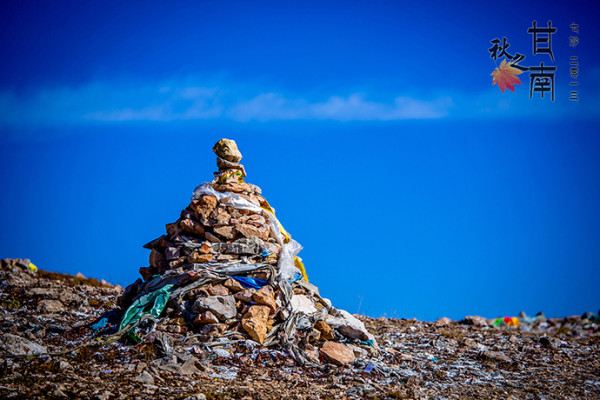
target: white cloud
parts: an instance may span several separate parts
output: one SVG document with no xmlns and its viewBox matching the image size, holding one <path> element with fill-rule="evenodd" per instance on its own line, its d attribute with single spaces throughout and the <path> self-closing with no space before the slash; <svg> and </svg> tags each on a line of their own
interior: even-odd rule
<svg viewBox="0 0 600 400">
<path fill-rule="evenodd" d="M 450 98 L 443 98 L 431 101 L 426 101 L 405 97 L 398 97 L 389 103 L 368 101 L 362 94 L 352 94 L 346 97 L 338 96 L 333 96 L 324 101 L 310 102 L 300 99 L 289 99 L 275 93 L 265 93 L 246 101 L 241 102 L 231 109 L 229 114 L 234 119 L 243 121 L 252 120 L 290 120 L 303 119 L 349 121 L 387 121 L 409 119 L 439 118 L 447 115 L 448 109 L 452 104 Z"/>
<path fill-rule="evenodd" d="M 226 84 L 201 84 L 188 80 L 162 82 L 155 85 L 124 83 L 96 82 L 76 87 L 64 87 L 46 88 L 27 94 L 19 95 L 9 91 L 0 91 L 0 125 L 13 126 L 68 124 L 85 124 L 107 122 L 146 121 L 196 121 L 220 119 L 239 121 L 318 120 L 347 121 L 385 121 L 438 118 L 446 116 L 452 105 L 451 98 L 419 99 L 401 95 L 388 101 L 372 101 L 364 94 L 357 93 L 324 96 L 320 99 L 310 99 L 268 91 L 258 91 L 252 92 L 247 89 Z"/>
<path fill-rule="evenodd" d="M 388 96 L 388 100 L 374 100 L 368 93 L 330 94 L 325 93 L 319 97 L 284 94 L 282 92 L 254 89 L 245 84 L 235 84 L 225 81 L 202 82 L 196 79 L 180 79 L 148 84 L 125 82 L 96 82 L 75 87 L 43 88 L 33 92 L 22 94 L 0 90 L 0 126 L 36 126 L 136 122 L 174 122 L 220 120 L 244 122 L 295 121 L 396 121 L 403 120 L 451 118 L 484 118 L 531 117 L 558 118 L 568 116 L 599 117 L 599 97 L 595 94 L 577 104 L 570 103 L 563 92 L 557 94 L 557 101 L 553 103 L 546 99 L 529 99 L 527 91 L 500 93 L 494 86 L 478 93 L 468 93 L 460 91 L 447 91 L 440 95 L 428 98 L 405 95 Z"/>
</svg>

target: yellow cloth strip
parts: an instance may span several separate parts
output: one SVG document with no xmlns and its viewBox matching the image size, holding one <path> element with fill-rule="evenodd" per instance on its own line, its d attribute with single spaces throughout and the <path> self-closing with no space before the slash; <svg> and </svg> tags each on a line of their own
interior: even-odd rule
<svg viewBox="0 0 600 400">
<path fill-rule="evenodd" d="M 308 282 L 308 278 L 307 274 L 306 269 L 303 262 L 301 258 L 297 256 L 295 256 L 294 259 L 294 263 L 296 267 L 300 270 L 303 276 L 303 279 L 307 282 Z"/>
<path fill-rule="evenodd" d="M 266 204 L 261 207 L 274 216 L 277 223 L 279 229 L 284 238 L 284 243 L 288 243 L 291 239 L 291 235 L 287 232 L 283 226 L 276 217 L 275 210 L 269 203 L 265 201 Z M 308 283 L 308 278 L 305 266 L 300 257 L 294 256 L 294 262 L 295 266 L 301 271 L 303 278 Z"/>
</svg>

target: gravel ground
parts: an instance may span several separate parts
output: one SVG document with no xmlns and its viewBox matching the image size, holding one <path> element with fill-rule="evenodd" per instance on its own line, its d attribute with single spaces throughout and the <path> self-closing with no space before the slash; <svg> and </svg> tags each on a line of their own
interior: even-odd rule
<svg viewBox="0 0 600 400">
<path fill-rule="evenodd" d="M 261 348 L 249 340 L 207 348 L 193 336 L 169 332 L 169 323 L 160 325 L 153 340 L 137 344 L 124 343 L 107 334 L 99 334 L 89 327 L 101 315 L 114 309 L 116 299 L 123 289 L 94 279 L 16 268 L 5 268 L 0 271 L 0 398 L 111 398 L 270 399 L 347 399 L 462 398 L 507 399 L 600 398 L 600 342 L 598 314 L 553 319 L 538 318 L 521 318 L 519 326 L 493 326 L 490 320 L 479 317 L 468 317 L 461 321 L 440 320 L 434 323 L 413 320 L 359 317 L 376 337 L 379 348 L 355 348 L 356 361 L 349 366 L 322 365 L 320 369 L 297 366 L 288 355 L 276 349 Z"/>
</svg>

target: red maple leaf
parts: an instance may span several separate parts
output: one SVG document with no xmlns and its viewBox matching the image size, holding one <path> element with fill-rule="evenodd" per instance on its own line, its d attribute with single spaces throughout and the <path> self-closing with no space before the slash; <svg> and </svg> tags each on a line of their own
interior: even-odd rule
<svg viewBox="0 0 600 400">
<path fill-rule="evenodd" d="M 514 85 L 521 84 L 520 79 L 516 76 L 523 72 L 505 61 L 507 60 L 503 58 L 501 65 L 492 72 L 491 76 L 493 77 L 492 84 L 496 84 L 500 89 L 502 93 L 507 88 L 514 92 Z"/>
</svg>

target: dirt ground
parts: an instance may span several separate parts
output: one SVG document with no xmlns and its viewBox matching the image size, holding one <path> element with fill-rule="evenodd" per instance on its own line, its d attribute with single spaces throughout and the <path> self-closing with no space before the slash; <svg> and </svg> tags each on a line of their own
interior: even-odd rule
<svg viewBox="0 0 600 400">
<path fill-rule="evenodd" d="M 5 268 L 0 271 L 0 398 L 88 398 L 107 399 L 119 398 L 260 399 L 469 399 L 508 399 L 600 398 L 600 340 L 598 314 L 547 320 L 543 315 L 534 318 L 522 318 L 518 326 L 493 326 L 490 320 L 474 316 L 461 321 L 440 320 L 434 323 L 413 320 L 359 317 L 375 336 L 379 347 L 367 350 L 356 348 L 356 361 L 348 366 L 340 367 L 327 364 L 308 368 L 297 365 L 285 352 L 272 348 L 262 348 L 251 340 L 219 347 L 207 347 L 193 337 L 169 333 L 173 347 L 166 350 L 158 339 L 130 345 L 89 327 L 103 314 L 115 308 L 115 301 L 122 289 L 96 280 L 47 272 Z"/>
</svg>

